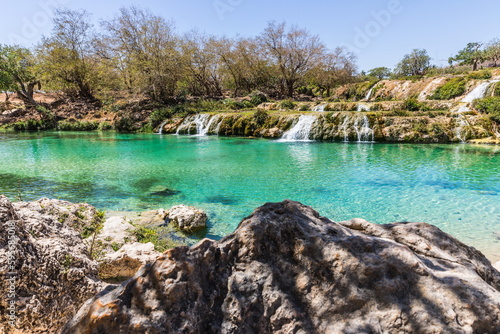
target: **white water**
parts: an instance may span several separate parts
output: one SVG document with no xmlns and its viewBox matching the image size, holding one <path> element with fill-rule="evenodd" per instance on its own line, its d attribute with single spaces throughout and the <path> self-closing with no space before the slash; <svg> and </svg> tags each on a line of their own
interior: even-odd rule
<svg viewBox="0 0 500 334">
<path fill-rule="evenodd" d="M 349 123 L 350 119 L 349 115 L 345 115 L 344 121 L 343 122 L 340 128 L 343 132 L 344 138 L 344 142 L 348 142 L 349 140 L 349 133 L 348 131 L 349 127 Z"/>
<path fill-rule="evenodd" d="M 482 83 L 474 89 L 461 100 L 461 102 L 467 103 L 471 103 L 472 102 L 476 99 L 484 98 L 485 95 L 489 86 L 494 83 L 499 82 L 500 82 L 500 80 L 493 80 Z"/>
<path fill-rule="evenodd" d="M 162 123 L 161 124 L 158 131 L 158 134 L 162 134 L 163 130 L 163 127 L 168 123 L 168 119 L 167 121 L 165 121 Z"/>
<path fill-rule="evenodd" d="M 201 124 L 201 125 L 198 132 L 197 130 L 197 136 L 204 136 L 208 135 L 208 133 L 212 125 L 215 120 L 218 120 L 218 115 L 215 115 L 206 119 L 209 119 L 207 123 L 205 119 Z"/>
<path fill-rule="evenodd" d="M 354 129 L 357 135 L 357 142 L 373 142 L 374 140 L 374 132 L 370 127 L 368 116 L 364 115 L 360 121 L 360 117 L 357 117 L 354 123 Z"/>
<path fill-rule="evenodd" d="M 358 112 L 365 111 L 370 111 L 370 106 L 366 104 L 360 103 L 357 106 L 357 110 Z"/>
<path fill-rule="evenodd" d="M 457 138 L 459 139 L 461 143 L 465 143 L 466 142 L 466 138 L 463 136 L 467 135 L 464 133 L 464 129 L 466 126 L 470 126 L 470 124 L 467 120 L 467 118 L 463 115 L 458 114 L 456 121 L 458 126 L 455 129 L 455 133 Z"/>
<path fill-rule="evenodd" d="M 317 112 L 324 112 L 325 110 L 325 106 L 326 108 L 327 104 L 320 104 L 312 108 L 312 111 Z"/>
<path fill-rule="evenodd" d="M 343 142 L 349 142 L 349 134 L 354 132 L 356 135 L 356 141 L 359 143 L 367 143 L 374 142 L 374 130 L 370 128 L 369 119 L 366 115 L 360 114 L 354 114 L 351 118 L 350 115 L 345 115 L 343 122 L 339 127 L 339 131 L 343 136 Z"/>
<path fill-rule="evenodd" d="M 367 101 L 369 101 L 372 95 L 374 87 L 370 88 L 366 95 L 364 100 Z"/>
<path fill-rule="evenodd" d="M 309 115 L 301 115 L 298 121 L 291 129 L 284 133 L 280 141 L 310 141 L 309 136 L 313 125 L 316 120 L 316 117 Z"/>
<path fill-rule="evenodd" d="M 208 131 L 210 128 L 212 122 L 215 117 L 209 117 L 212 115 L 206 114 L 198 114 L 194 116 L 189 116 L 185 118 L 181 125 L 176 129 L 176 135 L 180 135 L 180 131 L 187 129 L 188 131 L 187 135 L 191 135 L 191 129 L 192 125 L 196 125 L 196 133 L 195 135 L 199 136 L 203 136 L 207 135 Z"/>
</svg>

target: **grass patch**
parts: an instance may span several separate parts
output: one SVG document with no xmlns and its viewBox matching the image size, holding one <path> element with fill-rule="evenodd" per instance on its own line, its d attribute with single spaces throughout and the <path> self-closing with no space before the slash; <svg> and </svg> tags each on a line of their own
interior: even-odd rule
<svg viewBox="0 0 500 334">
<path fill-rule="evenodd" d="M 444 84 L 436 89 L 435 92 L 428 98 L 435 100 L 449 100 L 456 97 L 460 96 L 464 94 L 466 90 L 466 84 L 467 80 L 463 77 L 456 77 L 458 78 L 453 78 L 449 80 Z"/>
</svg>

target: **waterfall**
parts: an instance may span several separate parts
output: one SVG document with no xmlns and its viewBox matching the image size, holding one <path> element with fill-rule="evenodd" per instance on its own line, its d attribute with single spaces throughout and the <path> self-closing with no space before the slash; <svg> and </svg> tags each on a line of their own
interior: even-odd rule
<svg viewBox="0 0 500 334">
<path fill-rule="evenodd" d="M 373 142 L 374 140 L 374 131 L 370 127 L 368 116 L 364 115 L 361 120 L 361 126 L 360 123 L 360 119 L 361 118 L 357 117 L 354 123 L 354 129 L 357 135 L 357 142 Z"/>
<path fill-rule="evenodd" d="M 461 102 L 468 103 L 472 103 L 475 99 L 479 99 L 485 97 L 488 87 L 492 84 L 498 82 L 500 82 L 500 80 L 493 80 L 482 83 L 474 89 L 461 100 Z"/>
<path fill-rule="evenodd" d="M 312 108 L 312 111 L 317 112 L 324 112 L 325 110 L 325 106 L 326 108 L 327 104 L 320 104 Z"/>
<path fill-rule="evenodd" d="M 357 111 L 359 112 L 366 111 L 370 111 L 370 106 L 366 104 L 362 103 L 359 103 L 357 106 Z"/>
<path fill-rule="evenodd" d="M 280 141 L 309 141 L 309 136 L 314 122 L 316 121 L 316 117 L 309 115 L 301 115 L 298 121 L 291 129 L 284 133 Z"/>
<path fill-rule="evenodd" d="M 223 122 L 224 118 L 224 116 L 222 116 L 221 120 L 219 122 L 216 127 L 215 132 L 215 133 L 218 137 L 220 130 L 220 128 Z"/>
<path fill-rule="evenodd" d="M 373 86 L 372 88 L 370 88 L 366 95 L 364 100 L 367 101 L 369 101 L 372 95 L 374 88 Z"/>
<path fill-rule="evenodd" d="M 361 114 L 356 114 L 352 117 L 349 115 L 345 115 L 343 122 L 339 127 L 339 132 L 341 132 L 343 136 L 343 142 L 349 142 L 349 134 L 353 132 L 356 133 L 356 139 L 358 143 L 365 143 L 374 142 L 374 130 L 370 128 L 369 118 L 365 115 Z"/>
<path fill-rule="evenodd" d="M 191 135 L 191 127 L 194 125 L 196 128 L 196 133 L 195 135 L 199 136 L 203 136 L 207 135 L 214 118 L 217 116 L 211 117 L 210 114 L 197 114 L 193 116 L 187 116 L 184 120 L 179 126 L 176 131 L 176 135 L 180 135 L 180 131 L 187 129 L 188 133 L 186 134 Z"/>
<path fill-rule="evenodd" d="M 465 143 L 466 142 L 466 138 L 464 138 L 464 131 L 464 127 L 469 126 L 470 126 L 470 124 L 467 120 L 467 118 L 463 115 L 458 114 L 456 121 L 458 125 L 455 129 L 455 133 L 457 138 L 459 139 L 461 143 Z"/>
<path fill-rule="evenodd" d="M 204 136 L 208 135 L 210 129 L 214 121 L 218 119 L 220 117 L 217 115 L 213 115 L 215 116 L 210 117 L 210 115 L 205 115 L 209 117 L 207 117 L 201 121 L 201 124 L 199 130 L 197 125 L 197 136 Z M 206 121 L 208 118 L 208 122 Z"/>
<path fill-rule="evenodd" d="M 168 122 L 168 120 L 167 120 L 162 123 L 161 124 L 157 133 L 160 134 L 162 134 L 163 130 L 163 128 Z"/>
<path fill-rule="evenodd" d="M 342 129 L 344 137 L 344 142 L 349 142 L 349 138 L 348 134 L 349 124 L 350 118 L 348 114 L 344 116 L 345 117 L 340 129 Z"/>
</svg>

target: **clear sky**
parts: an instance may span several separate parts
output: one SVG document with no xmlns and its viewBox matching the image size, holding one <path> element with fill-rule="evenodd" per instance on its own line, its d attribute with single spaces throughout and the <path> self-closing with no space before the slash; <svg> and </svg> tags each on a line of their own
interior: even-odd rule
<svg viewBox="0 0 500 334">
<path fill-rule="evenodd" d="M 263 31 L 268 21 L 275 20 L 296 24 L 319 36 L 330 49 L 342 45 L 348 46 L 357 54 L 360 71 L 380 66 L 393 68 L 403 55 L 415 48 L 426 48 L 435 65 L 447 65 L 447 59 L 470 42 L 487 42 L 493 38 L 500 37 L 500 0 L 323 0 L 319 1 L 277 0 L 144 0 L 140 1 L 124 0 L 19 0 L 2 2 L 0 17 L 0 43 L 31 46 L 37 43 L 43 34 L 48 35 L 51 30 L 51 9 L 55 6 L 77 9 L 85 9 L 93 14 L 95 21 L 112 18 L 120 7 L 132 5 L 150 9 L 154 13 L 173 20 L 180 34 L 196 28 L 209 34 L 232 36 L 254 36 Z"/>
</svg>

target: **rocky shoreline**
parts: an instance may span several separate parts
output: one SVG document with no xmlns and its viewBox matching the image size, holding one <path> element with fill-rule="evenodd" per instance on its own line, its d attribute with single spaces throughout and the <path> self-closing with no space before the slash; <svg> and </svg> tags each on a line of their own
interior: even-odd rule
<svg viewBox="0 0 500 334">
<path fill-rule="evenodd" d="M 217 242 L 206 238 L 193 247 L 181 246 L 159 253 L 152 243 L 139 243 L 138 227 L 120 217 L 105 218 L 90 205 L 45 199 L 34 202 L 11 202 L 2 196 L 0 200 L 0 223 L 6 232 L 0 236 L 1 267 L 15 271 L 15 326 L 10 326 L 8 317 L 9 299 L 3 298 L 0 305 L 2 329 L 8 333 L 180 333 L 226 333 L 235 332 L 258 333 L 366 332 L 413 333 L 445 332 L 456 333 L 497 333 L 500 329 L 500 274 L 479 251 L 467 246 L 433 226 L 421 223 L 372 224 L 361 219 L 335 223 L 321 216 L 311 208 L 296 202 L 268 203 L 243 220 L 234 233 Z M 144 225 L 162 225 L 169 213 L 190 212 L 181 218 L 183 226 L 191 218 L 203 222 L 203 214 L 182 206 L 174 210 L 148 212 L 140 217 Z M 9 283 L 5 278 L 0 284 L 3 296 L 9 293 Z M 108 283 L 119 278 L 122 284 Z M 92 230 L 100 222 L 102 228 Z M 10 272 L 1 273 L 6 279 Z"/>
</svg>

